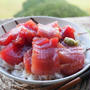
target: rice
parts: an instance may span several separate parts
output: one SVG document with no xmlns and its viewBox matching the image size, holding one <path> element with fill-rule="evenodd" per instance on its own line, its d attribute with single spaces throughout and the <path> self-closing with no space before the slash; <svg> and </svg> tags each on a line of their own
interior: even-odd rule
<svg viewBox="0 0 90 90">
<path fill-rule="evenodd" d="M 13 75 L 17 77 L 29 80 L 51 80 L 56 79 L 63 78 L 63 75 L 59 73 L 55 73 L 54 75 L 40 75 L 28 74 L 26 73 L 23 66 L 24 66 L 23 63 L 18 64 L 20 65 L 16 65 L 15 64 L 14 69 L 11 73 Z"/>
<path fill-rule="evenodd" d="M 59 73 L 55 73 L 54 75 L 40 75 L 28 74 L 26 73 L 24 67 L 23 63 L 21 63 L 17 65 L 16 65 L 13 67 L 7 64 L 4 60 L 0 59 L 0 68 L 4 70 L 12 75 L 13 75 L 20 78 L 28 80 L 50 80 L 59 79 L 65 77 L 63 75 Z"/>
</svg>

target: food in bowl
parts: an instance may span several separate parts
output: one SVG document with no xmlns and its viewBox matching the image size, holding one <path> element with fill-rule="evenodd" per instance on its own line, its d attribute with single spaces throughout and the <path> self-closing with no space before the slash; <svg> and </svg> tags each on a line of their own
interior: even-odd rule
<svg viewBox="0 0 90 90">
<path fill-rule="evenodd" d="M 0 37 L 0 47 L 1 45 L 0 58 L 1 58 L 3 63 L 2 66 L 3 67 L 13 75 L 30 80 L 51 80 L 65 77 L 73 74 L 77 72 L 83 68 L 85 59 L 84 49 L 81 44 L 78 40 L 76 40 L 75 32 L 74 28 L 68 25 L 64 26 L 65 27 L 60 27 L 57 21 L 44 25 L 40 23 L 37 24 L 32 20 L 27 21 L 27 22 L 19 24 L 13 29 L 6 33 Z"/>
</svg>

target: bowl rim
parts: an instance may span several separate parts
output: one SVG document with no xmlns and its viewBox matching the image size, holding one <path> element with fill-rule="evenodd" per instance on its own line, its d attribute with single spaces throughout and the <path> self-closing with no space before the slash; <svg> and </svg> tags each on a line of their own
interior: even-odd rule
<svg viewBox="0 0 90 90">
<path fill-rule="evenodd" d="M 40 84 L 51 83 L 55 83 L 56 81 L 56 83 L 70 79 L 74 78 L 81 74 L 82 73 L 90 67 L 90 64 L 87 64 L 85 67 L 78 72 L 74 74 L 63 78 L 52 80 L 47 80 L 43 81 L 39 80 L 28 80 L 20 78 L 8 73 L 8 72 L 2 70 L 4 69 L 0 68 L 0 72 L 7 76 L 8 77 L 18 81 L 23 82 L 30 84 L 30 83 L 35 84 Z M 52 19 L 66 21 L 64 22 L 70 23 L 75 26 L 81 29 L 83 29 L 76 24 L 70 21 L 65 20 L 62 18 L 55 17 L 47 16 L 28 16 L 26 17 L 21 17 L 8 21 L 7 21 L 4 23 L 0 25 L 0 26 L 3 25 L 8 24 L 16 20 L 18 20 L 30 18 L 45 18 Z"/>
</svg>

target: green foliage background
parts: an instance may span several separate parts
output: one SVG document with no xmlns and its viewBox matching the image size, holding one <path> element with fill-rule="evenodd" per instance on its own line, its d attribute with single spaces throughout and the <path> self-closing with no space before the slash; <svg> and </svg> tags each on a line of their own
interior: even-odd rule
<svg viewBox="0 0 90 90">
<path fill-rule="evenodd" d="M 34 16 L 32 15 L 37 16 L 39 15 L 44 16 L 48 16 L 63 17 L 71 17 L 84 16 L 88 16 L 88 14 L 84 11 L 74 5 L 73 5 L 69 3 L 65 0 L 27 0 L 23 5 L 23 9 L 15 15 L 15 17 L 22 16 Z"/>
</svg>

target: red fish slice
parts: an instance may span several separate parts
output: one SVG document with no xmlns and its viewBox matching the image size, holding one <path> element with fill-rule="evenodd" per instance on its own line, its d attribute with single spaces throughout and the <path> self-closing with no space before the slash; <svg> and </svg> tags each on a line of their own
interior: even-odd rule
<svg viewBox="0 0 90 90">
<path fill-rule="evenodd" d="M 41 24 L 38 24 L 38 28 L 37 35 L 41 37 L 52 38 L 56 37 L 61 38 L 60 30 L 61 32 L 61 30 L 57 22 L 53 22 L 53 23 L 45 25 Z"/>
<path fill-rule="evenodd" d="M 61 32 L 61 28 L 58 23 L 58 21 L 55 21 L 49 24 L 46 25 L 49 25 L 55 28 L 59 29 L 60 33 Z"/>
<path fill-rule="evenodd" d="M 25 46 L 21 47 L 17 47 L 11 43 L 12 44 L 10 44 L 4 48 L 0 51 L 0 57 L 9 64 L 11 65 L 15 65 L 18 64 L 23 61 L 23 57 L 24 53 L 31 47 Z"/>
<path fill-rule="evenodd" d="M 33 41 L 33 45 L 32 60 L 32 69 L 31 67 L 32 73 L 33 73 L 37 75 L 45 75 L 54 74 L 54 73 L 59 71 L 60 73 L 60 69 L 59 66 L 60 68 L 59 64 L 60 65 L 58 56 L 57 55 L 57 48 L 56 50 L 58 42 L 58 38 L 53 38 L 49 40 L 50 39 L 44 38 L 34 38 Z"/>
<path fill-rule="evenodd" d="M 31 72 L 32 59 L 32 48 L 28 50 L 24 55 L 23 60 L 26 73 L 30 74 Z"/>
<path fill-rule="evenodd" d="M 26 28 L 22 28 L 20 32 L 18 33 L 17 38 L 12 42 L 16 45 L 23 45 L 30 44 L 31 45 L 33 37 L 37 36 L 36 35 L 36 32 L 31 30 L 29 30 Z"/>
<path fill-rule="evenodd" d="M 24 25 L 25 27 L 31 30 L 37 31 L 38 30 L 38 26 L 37 25 L 34 21 L 30 20 L 24 23 Z"/>
<path fill-rule="evenodd" d="M 64 27 L 63 26 L 62 35 L 63 40 L 65 37 L 69 37 L 75 39 L 74 31 L 75 32 L 74 28 L 72 28 L 72 27 L 68 25 Z"/>
<path fill-rule="evenodd" d="M 15 40 L 17 36 L 21 29 L 22 28 L 24 27 L 22 26 L 18 26 L 20 27 L 17 27 L 13 29 L 7 33 L 6 33 L 0 37 L 0 45 L 7 45 L 13 41 L 11 40 Z"/>
<path fill-rule="evenodd" d="M 30 42 L 32 38 L 36 35 L 36 32 L 38 28 L 36 24 L 31 20 L 29 21 L 25 22 L 27 23 L 16 25 L 18 26 L 7 33 L 1 36 L 0 39 L 0 45 L 7 45 L 17 38 L 18 34 L 24 34 L 22 35 L 25 39 L 25 36 L 29 42 Z M 20 36 L 19 35 L 19 37 L 20 37 Z"/>
<path fill-rule="evenodd" d="M 85 56 L 82 48 L 78 46 L 79 47 L 74 47 L 64 48 L 60 48 L 59 53 L 60 63 L 62 64 L 60 64 L 61 66 L 60 70 L 61 68 L 61 73 L 63 73 L 65 75 L 71 75 L 77 72 L 81 69 L 83 68 Z"/>
</svg>

